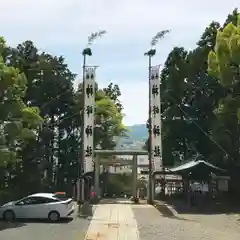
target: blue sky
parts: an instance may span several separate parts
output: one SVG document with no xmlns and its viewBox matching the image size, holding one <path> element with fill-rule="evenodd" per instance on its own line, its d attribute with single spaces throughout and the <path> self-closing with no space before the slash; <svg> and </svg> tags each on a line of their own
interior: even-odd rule
<svg viewBox="0 0 240 240">
<path fill-rule="evenodd" d="M 163 64 L 168 54 L 174 46 L 183 46 L 187 49 L 194 48 L 195 44 L 207 25 L 213 20 L 223 22 L 228 14 L 237 6 L 236 1 L 232 0 L 225 1 L 209 0 L 124 0 L 119 1 L 111 0 L 30 0 L 2 0 L 0 10 L 1 33 L 10 45 L 15 45 L 25 40 L 33 40 L 38 47 L 53 54 L 64 56 L 71 70 L 81 75 L 81 51 L 86 45 L 88 35 L 92 32 L 100 30 L 107 30 L 107 35 L 95 42 L 93 46 L 93 55 L 88 63 L 101 66 L 97 71 L 97 80 L 100 86 L 105 86 L 111 81 L 120 85 L 125 115 L 124 122 L 129 125 L 146 122 L 148 111 L 147 68 L 147 59 L 142 55 L 149 49 L 151 39 L 157 32 L 166 29 L 171 29 L 171 33 L 157 45 L 157 55 L 154 60 L 153 64 Z M 80 82 L 80 75 L 76 82 Z"/>
</svg>

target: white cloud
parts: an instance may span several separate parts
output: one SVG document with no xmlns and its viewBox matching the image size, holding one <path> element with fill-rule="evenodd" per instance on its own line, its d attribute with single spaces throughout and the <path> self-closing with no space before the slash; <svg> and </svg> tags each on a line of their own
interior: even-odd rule
<svg viewBox="0 0 240 240">
<path fill-rule="evenodd" d="M 206 26 L 213 20 L 223 22 L 228 14 L 236 5 L 235 0 L 222 1 L 212 0 L 204 0 L 200 1 L 188 0 L 123 0 L 119 1 L 107 0 L 90 0 L 86 1 L 80 0 L 2 0 L 0 10 L 1 33 L 11 45 L 29 39 L 33 40 L 39 48 L 52 51 L 56 54 L 62 54 L 67 48 L 72 50 L 66 55 L 67 60 L 73 68 L 81 69 L 78 62 L 81 62 L 80 49 L 85 46 L 89 33 L 101 29 L 107 30 L 108 34 L 94 45 L 94 56 L 90 61 L 101 64 L 101 68 L 98 72 L 100 79 L 115 79 L 120 86 L 123 94 L 122 98 L 127 116 L 124 121 L 129 124 L 145 122 L 147 118 L 147 73 L 145 69 L 146 59 L 142 56 L 144 49 L 148 48 L 151 37 L 158 31 L 164 29 L 171 29 L 171 34 L 159 44 L 158 57 L 155 59 L 156 63 L 162 63 L 173 46 L 180 44 L 188 48 L 193 46 Z M 121 77 L 115 75 L 120 73 Z"/>
<path fill-rule="evenodd" d="M 17 33 L 16 39 L 25 37 L 27 34 L 31 39 L 35 39 L 45 44 L 54 44 L 65 43 L 78 44 L 85 40 L 83 36 L 95 30 L 104 29 L 108 31 L 105 41 L 109 42 L 119 40 L 130 38 L 145 40 L 151 38 L 153 34 L 162 29 L 169 28 L 174 30 L 181 29 L 183 35 L 187 35 L 192 34 L 192 30 L 196 30 L 203 27 L 210 21 L 215 19 L 223 21 L 227 12 L 231 11 L 236 4 L 234 0 L 224 1 L 220 2 L 216 0 L 209 1 L 205 0 L 201 1 L 183 0 L 165 0 L 161 1 L 157 0 L 124 0 L 120 1 L 104 0 L 90 0 L 86 1 L 80 0 L 37 0 L 33 1 L 29 0 L 9 0 L 1 3 L 0 14 L 0 20 L 3 27 L 3 32 L 11 36 Z"/>
</svg>

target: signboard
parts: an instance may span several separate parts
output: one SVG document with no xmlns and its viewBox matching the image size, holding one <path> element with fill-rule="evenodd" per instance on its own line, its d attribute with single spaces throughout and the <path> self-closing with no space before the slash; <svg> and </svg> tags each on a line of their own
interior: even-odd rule
<svg viewBox="0 0 240 240">
<path fill-rule="evenodd" d="M 94 124 L 95 102 L 95 72 L 96 68 L 94 67 L 86 67 L 85 72 L 84 94 L 84 144 L 83 142 L 85 155 L 84 160 L 84 173 L 91 172 L 94 170 L 94 158 L 93 160 L 94 154 L 94 147 L 93 143 L 94 129 Z"/>
<path fill-rule="evenodd" d="M 155 66 L 157 67 L 152 67 L 151 72 L 150 86 L 151 92 L 151 106 L 152 126 L 152 149 L 151 149 L 153 153 L 153 169 L 154 171 L 158 171 L 162 169 L 162 149 L 161 128 L 161 109 L 160 88 L 160 66 Z"/>
</svg>

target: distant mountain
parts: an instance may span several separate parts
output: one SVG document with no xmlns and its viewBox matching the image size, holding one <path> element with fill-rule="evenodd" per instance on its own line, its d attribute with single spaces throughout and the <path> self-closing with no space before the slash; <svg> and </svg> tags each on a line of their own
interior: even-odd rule
<svg viewBox="0 0 240 240">
<path fill-rule="evenodd" d="M 138 149 L 142 149 L 146 140 L 148 136 L 148 131 L 146 127 L 146 124 L 135 124 L 137 125 L 127 126 L 125 127 L 130 131 L 128 132 L 127 133 L 128 137 L 118 137 L 116 140 L 116 149 L 133 149 L 131 150 Z"/>
<path fill-rule="evenodd" d="M 125 127 L 130 131 L 128 132 L 127 133 L 127 137 L 118 137 L 116 140 L 116 145 L 117 143 L 116 149 L 138 149 L 142 149 L 145 142 L 148 136 L 148 132 L 146 126 L 146 124 L 136 124 L 134 125 Z"/>
<path fill-rule="evenodd" d="M 126 134 L 134 141 L 146 142 L 144 141 L 146 140 L 148 135 L 148 131 L 146 127 L 146 124 L 138 124 L 134 125 L 125 127 L 130 131 Z"/>
</svg>

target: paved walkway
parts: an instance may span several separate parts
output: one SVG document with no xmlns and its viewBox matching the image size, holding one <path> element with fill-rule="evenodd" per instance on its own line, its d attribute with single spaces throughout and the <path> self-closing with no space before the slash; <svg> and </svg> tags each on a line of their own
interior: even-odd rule
<svg viewBox="0 0 240 240">
<path fill-rule="evenodd" d="M 95 212 L 84 240 L 98 240 L 102 239 L 107 240 L 139 240 L 139 234 L 138 230 L 137 223 L 134 216 L 131 205 L 125 204 L 105 204 L 101 205 L 97 205 Z"/>
</svg>

